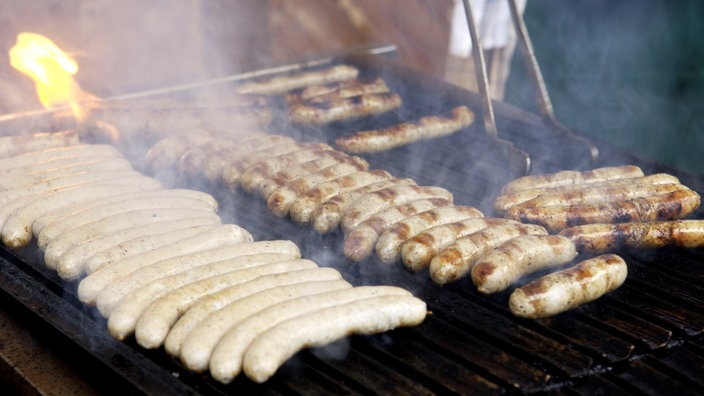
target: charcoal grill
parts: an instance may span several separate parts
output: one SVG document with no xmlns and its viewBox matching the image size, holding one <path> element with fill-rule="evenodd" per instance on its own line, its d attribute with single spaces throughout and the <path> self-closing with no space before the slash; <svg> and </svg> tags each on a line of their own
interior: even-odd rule
<svg viewBox="0 0 704 396">
<path fill-rule="evenodd" d="M 427 302 L 431 313 L 422 325 L 373 336 L 355 336 L 327 347 L 301 352 L 284 365 L 273 379 L 259 386 L 241 376 L 225 387 L 204 375 L 190 373 L 161 350 L 145 351 L 130 339 L 121 343 L 108 336 L 105 320 L 77 301 L 74 284 L 64 282 L 43 266 L 34 245 L 16 254 L 0 248 L 0 292 L 3 310 L 21 321 L 62 359 L 73 364 L 85 378 L 102 378 L 91 382 L 106 393 L 137 394 L 219 394 L 242 393 L 283 394 L 627 394 L 701 394 L 704 390 L 704 270 L 704 250 L 619 251 L 629 264 L 629 277 L 621 288 L 599 300 L 550 319 L 527 320 L 514 317 L 507 309 L 508 293 L 486 297 L 478 293 L 467 278 L 440 288 L 431 282 L 427 273 L 409 273 L 401 265 L 387 266 L 372 259 L 354 264 L 343 259 L 341 234 L 318 235 L 311 229 L 271 215 L 260 197 L 241 192 L 231 193 L 223 189 L 212 191 L 222 202 L 223 217 L 247 228 L 258 239 L 291 239 L 301 247 L 303 255 L 325 266 L 335 266 L 353 284 L 391 284 L 405 287 Z M 521 151 L 529 155 L 534 173 L 625 164 L 639 165 L 646 173 L 669 172 L 700 193 L 704 193 L 703 179 L 658 164 L 602 142 L 590 141 L 599 148 L 600 156 L 595 162 L 579 141 L 539 117 L 503 103 L 494 102 L 499 141 L 485 132 L 480 122 L 452 136 L 366 156 L 372 168 L 383 168 L 398 176 L 414 178 L 418 183 L 446 187 L 454 193 L 457 204 L 471 204 L 491 214 L 491 202 L 503 184 L 521 174 Z M 303 141 L 328 141 L 354 130 L 390 125 L 401 120 L 465 104 L 479 112 L 480 102 L 476 95 L 381 57 L 357 57 L 333 60 L 357 65 L 365 76 L 382 76 L 404 99 L 403 109 L 380 117 L 338 123 L 322 128 L 292 128 L 283 116 L 274 122 L 273 130 L 290 134 Z M 704 218 L 701 208 L 693 217 Z"/>
</svg>

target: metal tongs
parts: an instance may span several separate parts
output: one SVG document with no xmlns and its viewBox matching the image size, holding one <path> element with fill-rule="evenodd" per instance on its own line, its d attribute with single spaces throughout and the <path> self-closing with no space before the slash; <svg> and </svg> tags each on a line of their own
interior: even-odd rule
<svg viewBox="0 0 704 396">
<path fill-rule="evenodd" d="M 508 155 L 512 162 L 511 165 L 512 170 L 521 176 L 529 173 L 531 168 L 531 160 L 528 153 L 516 147 L 509 141 L 499 138 L 495 120 L 494 113 L 489 90 L 489 84 L 483 52 L 480 41 L 477 28 L 469 0 L 463 0 L 467 20 L 472 44 L 472 55 L 475 67 L 477 82 L 481 100 L 483 121 L 486 133 L 491 136 Z"/>
<path fill-rule="evenodd" d="M 582 151 L 585 151 L 591 163 L 597 161 L 599 153 L 598 149 L 586 139 L 575 134 L 569 129 L 560 123 L 555 116 L 552 104 L 537 61 L 528 32 L 515 0 L 508 0 L 512 20 L 524 61 L 535 90 L 537 105 L 540 113 L 548 124 L 564 137 L 577 143 Z M 472 43 L 472 54 L 481 98 L 485 130 L 491 135 L 497 137 L 497 131 L 489 89 L 489 85 L 483 51 L 469 0 L 463 0 Z"/>
<path fill-rule="evenodd" d="M 515 31 L 523 58 L 529 75 L 533 84 L 539 112 L 554 128 L 568 138 L 581 144 L 587 152 L 592 164 L 598 160 L 599 154 L 598 148 L 583 137 L 575 134 L 568 128 L 561 124 L 557 119 L 539 66 L 535 54 L 526 26 L 515 0 L 507 0 L 508 2 Z"/>
</svg>

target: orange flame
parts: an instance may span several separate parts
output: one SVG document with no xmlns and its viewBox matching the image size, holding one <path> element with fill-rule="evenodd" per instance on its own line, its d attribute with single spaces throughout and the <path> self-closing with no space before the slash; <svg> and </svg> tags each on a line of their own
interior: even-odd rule
<svg viewBox="0 0 704 396">
<path fill-rule="evenodd" d="M 38 97 L 42 105 L 46 108 L 58 106 L 70 106 L 75 117 L 81 119 L 80 102 L 96 99 L 93 95 L 84 92 L 72 77 L 78 70 L 78 63 L 64 52 L 49 39 L 44 36 L 33 33 L 20 33 L 17 37 L 17 43 L 9 50 L 10 63 L 16 69 L 26 74 L 35 81 Z"/>
</svg>

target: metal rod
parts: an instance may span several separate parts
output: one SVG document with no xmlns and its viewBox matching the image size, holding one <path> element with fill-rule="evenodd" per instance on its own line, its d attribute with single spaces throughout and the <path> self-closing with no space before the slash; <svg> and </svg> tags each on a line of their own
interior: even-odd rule
<svg viewBox="0 0 704 396">
<path fill-rule="evenodd" d="M 594 162 L 598 159 L 599 153 L 598 148 L 591 143 L 585 138 L 574 134 L 557 120 L 543 76 L 541 72 L 529 34 L 521 13 L 519 12 L 516 0 L 507 0 L 509 5 L 512 21 L 521 53 L 529 76 L 534 87 L 538 110 L 542 116 L 548 120 L 554 127 L 569 137 L 579 142 L 588 151 L 591 161 Z"/>
<path fill-rule="evenodd" d="M 112 101 L 127 100 L 186 91 L 197 88 L 264 77 L 301 70 L 330 63 L 339 58 L 363 55 L 394 55 L 398 47 L 392 44 L 372 43 L 329 52 L 316 54 L 308 58 L 300 59 L 285 65 L 270 67 L 223 77 L 178 85 L 119 95 L 98 99 L 98 101 Z M 0 115 L 0 122 L 49 114 L 60 111 L 68 110 L 70 106 L 62 106 Z"/>
<path fill-rule="evenodd" d="M 494 137 L 498 136 L 490 93 L 485 60 L 477 28 L 469 0 L 463 0 L 464 7 L 469 29 L 470 36 L 472 44 L 472 54 L 475 67 L 475 71 L 480 95 L 482 103 L 482 112 L 485 129 L 488 134 Z"/>
<path fill-rule="evenodd" d="M 535 54 L 532 43 L 525 24 L 517 5 L 516 0 L 508 0 L 510 10 L 515 32 L 517 36 L 520 49 L 531 80 L 534 85 L 539 112 L 545 117 L 552 121 L 556 121 L 553 107 L 541 72 Z"/>
</svg>

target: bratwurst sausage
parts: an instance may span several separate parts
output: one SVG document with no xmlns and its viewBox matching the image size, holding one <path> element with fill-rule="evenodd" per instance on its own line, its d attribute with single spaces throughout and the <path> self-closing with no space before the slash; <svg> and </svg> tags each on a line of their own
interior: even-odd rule
<svg viewBox="0 0 704 396">
<path fill-rule="evenodd" d="M 523 235 L 512 239 L 504 243 L 494 250 L 483 256 L 472 268 L 472 280 L 480 292 L 487 294 L 503 291 L 517 281 L 523 276 L 541 269 L 552 268 L 571 261 L 578 255 L 573 243 L 566 237 L 551 235 L 546 236 L 540 235 Z"/>
<path fill-rule="evenodd" d="M 616 223 L 634 221 L 672 220 L 681 218 L 696 210 L 700 204 L 700 194 L 683 186 L 678 190 L 664 194 L 617 201 L 609 201 L 576 205 L 558 205 L 539 207 L 518 206 L 511 208 L 507 211 L 507 217 L 527 223 L 539 224 L 553 231 L 558 231 L 571 226 L 593 223 Z"/>
<path fill-rule="evenodd" d="M 576 307 L 582 304 L 593 301 L 619 287 L 626 279 L 628 270 L 625 261 L 619 256 L 612 254 L 607 254 L 583 261 L 573 267 L 551 273 L 514 290 L 509 299 L 509 308 L 514 315 L 527 318 L 540 318 L 552 316 Z"/>
<path fill-rule="evenodd" d="M 698 248 L 704 246 L 704 220 L 676 220 L 674 221 L 639 222 L 633 222 L 614 224 L 590 224 L 572 227 L 562 230 L 559 234 L 572 240 L 580 252 L 600 253 L 627 248 L 643 248 L 650 249 L 671 246 L 687 248 Z"/>
<path fill-rule="evenodd" d="M 644 176 L 643 171 L 636 166 L 626 165 L 627 166 L 607 167 L 598 168 L 587 171 L 564 171 L 542 175 L 531 175 L 518 178 L 506 184 L 502 190 L 502 194 L 508 193 L 520 190 L 535 188 L 555 187 L 576 184 L 580 184 L 595 183 L 608 180 L 638 177 Z"/>
</svg>

